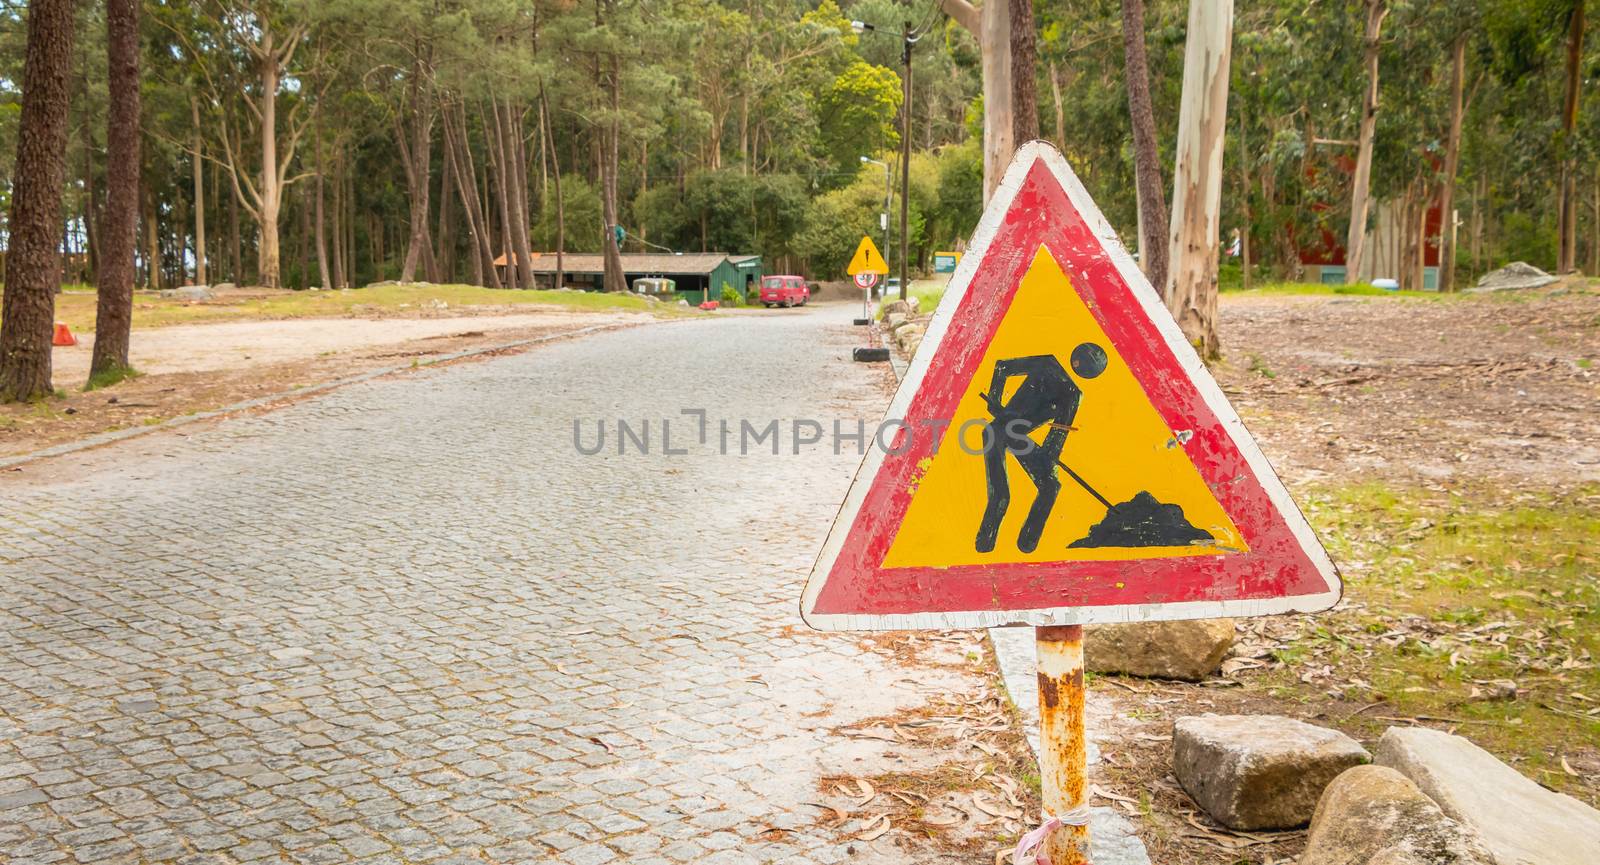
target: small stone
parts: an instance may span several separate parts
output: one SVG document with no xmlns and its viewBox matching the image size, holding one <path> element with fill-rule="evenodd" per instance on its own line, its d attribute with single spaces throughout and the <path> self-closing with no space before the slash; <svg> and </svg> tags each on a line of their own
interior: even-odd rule
<svg viewBox="0 0 1600 865">
<path fill-rule="evenodd" d="M 1463 737 L 1425 728 L 1389 728 L 1377 745 L 1375 763 L 1398 770 L 1436 802 L 1446 815 L 1476 830 L 1498 865 L 1593 865 L 1600 862 L 1600 812 L 1574 798 L 1545 789 Z"/>
<path fill-rule="evenodd" d="M 1299 865 L 1491 865 L 1492 859 L 1475 832 L 1446 816 L 1415 784 L 1391 768 L 1370 765 L 1351 768 L 1332 781 L 1320 796 Z"/>
<path fill-rule="evenodd" d="M 1199 620 L 1095 625 L 1087 627 L 1085 642 L 1086 668 L 1092 672 L 1199 681 L 1216 672 L 1234 640 L 1233 619 Z"/>
<path fill-rule="evenodd" d="M 1173 770 L 1181 785 L 1206 812 L 1223 825 L 1239 830 L 1288 829 L 1308 823 L 1326 785 L 1348 768 L 1368 762 L 1371 756 L 1359 743 L 1342 733 L 1281 716 L 1207 715 L 1178 718 L 1173 731 Z"/>
<path fill-rule="evenodd" d="M 288 660 L 306 657 L 312 654 L 311 650 L 304 647 L 295 646 L 270 651 L 269 654 L 273 657 L 279 660 Z"/>
<path fill-rule="evenodd" d="M 884 306 L 884 315 L 897 314 L 908 317 L 915 312 L 915 307 L 908 301 L 900 300 L 896 300 L 889 303 Z"/>
<path fill-rule="evenodd" d="M 1485 687 L 1487 699 L 1498 701 L 1512 701 L 1518 698 L 1519 692 L 1519 686 L 1512 680 L 1496 680 L 1488 683 Z"/>
<path fill-rule="evenodd" d="M 904 312 L 889 312 L 884 317 L 885 324 L 891 331 L 903 324 L 908 318 Z"/>
<path fill-rule="evenodd" d="M 925 331 L 923 327 L 915 324 L 907 323 L 894 332 L 894 336 L 896 340 L 903 348 L 907 342 L 912 339 L 916 339 L 920 340 Z"/>
</svg>

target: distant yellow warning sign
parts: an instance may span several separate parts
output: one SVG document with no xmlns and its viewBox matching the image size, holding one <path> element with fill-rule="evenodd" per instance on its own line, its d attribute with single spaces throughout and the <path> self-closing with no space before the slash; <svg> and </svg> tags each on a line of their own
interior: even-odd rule
<svg viewBox="0 0 1600 865">
<path fill-rule="evenodd" d="M 887 264 L 883 257 L 868 235 L 863 235 L 859 245 L 847 268 L 847 273 L 852 276 L 862 273 L 872 273 L 885 274 L 889 272 Z"/>
<path fill-rule="evenodd" d="M 1246 551 L 1246 543 L 1181 446 L 1191 432 L 1170 430 L 1049 250 L 1040 246 L 934 454 L 922 461 L 912 482 L 913 498 L 883 563 L 884 568 L 1077 561 L 1117 561 Z"/>
</svg>

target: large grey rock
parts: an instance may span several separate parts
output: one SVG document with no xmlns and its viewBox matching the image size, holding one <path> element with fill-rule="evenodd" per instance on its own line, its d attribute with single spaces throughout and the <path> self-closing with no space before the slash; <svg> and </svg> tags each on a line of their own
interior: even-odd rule
<svg viewBox="0 0 1600 865">
<path fill-rule="evenodd" d="M 219 291 L 233 290 L 237 288 L 235 284 L 231 282 L 216 283 L 212 288 L 216 291 L 221 292 Z"/>
<path fill-rule="evenodd" d="M 1144 623 L 1096 625 L 1087 627 L 1085 640 L 1086 668 L 1092 672 L 1199 681 L 1216 672 L 1234 640 L 1234 626 L 1232 618 Z"/>
<path fill-rule="evenodd" d="M 1490 865 L 1489 852 L 1471 829 L 1449 818 L 1407 778 L 1390 768 L 1370 765 L 1350 768 L 1328 785 L 1318 803 L 1299 865 Z"/>
<path fill-rule="evenodd" d="M 1545 789 L 1464 738 L 1431 729 L 1390 727 L 1379 741 L 1375 761 L 1381 765 L 1394 768 L 1416 783 L 1447 815 L 1475 829 L 1493 855 L 1495 865 L 1593 865 L 1600 862 L 1600 812 L 1573 798 Z"/>
<path fill-rule="evenodd" d="M 902 316 L 910 316 L 916 312 L 914 305 L 909 301 L 895 300 L 885 305 L 883 309 L 885 316 L 892 314 L 898 314 Z"/>
<path fill-rule="evenodd" d="M 908 320 L 908 316 L 903 312 L 887 312 L 884 317 L 884 323 L 891 331 L 893 330 Z"/>
<path fill-rule="evenodd" d="M 921 340 L 925 329 L 920 325 L 914 324 L 907 324 L 894 331 L 894 339 L 904 348 L 912 339 Z"/>
<path fill-rule="evenodd" d="M 215 295 L 209 287 L 192 285 L 175 288 L 175 295 L 178 299 L 192 301 L 204 301 L 214 299 Z"/>
<path fill-rule="evenodd" d="M 1211 816 L 1221 824 L 1238 830 L 1287 829 L 1307 824 L 1326 785 L 1348 768 L 1368 762 L 1371 756 L 1359 743 L 1342 733 L 1281 716 L 1207 715 L 1178 718 L 1173 727 L 1173 772 L 1186 791 Z"/>
<path fill-rule="evenodd" d="M 1480 292 L 1536 288 L 1556 282 L 1558 278 L 1524 262 L 1518 261 L 1484 275 L 1471 290 Z"/>
</svg>

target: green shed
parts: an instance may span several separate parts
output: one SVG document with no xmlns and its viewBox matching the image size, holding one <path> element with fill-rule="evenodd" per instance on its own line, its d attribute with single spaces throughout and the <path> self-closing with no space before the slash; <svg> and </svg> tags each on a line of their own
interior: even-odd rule
<svg viewBox="0 0 1600 865">
<path fill-rule="evenodd" d="M 758 292 L 763 273 L 761 257 L 757 255 L 732 255 L 725 253 L 623 253 L 621 257 L 625 278 L 631 287 L 636 278 L 664 277 L 675 281 L 678 297 L 697 305 L 703 299 L 719 300 L 723 287 L 732 288 L 748 301 L 752 292 Z M 603 283 L 604 264 L 601 254 L 565 254 L 563 264 L 568 286 L 598 291 Z M 553 253 L 543 253 L 533 260 L 533 272 L 540 287 L 553 287 L 556 258 Z"/>
</svg>

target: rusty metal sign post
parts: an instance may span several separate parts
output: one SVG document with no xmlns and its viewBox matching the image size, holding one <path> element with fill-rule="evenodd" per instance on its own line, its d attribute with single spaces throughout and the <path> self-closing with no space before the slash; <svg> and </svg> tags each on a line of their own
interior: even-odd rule
<svg viewBox="0 0 1600 865">
<path fill-rule="evenodd" d="M 1036 627 L 1043 819 L 1019 844 L 1013 862 L 1082 865 L 1089 862 L 1083 624 L 1250 616 L 1326 609 L 1338 601 L 1342 589 L 1332 562 L 1225 396 L 1059 152 L 1037 140 L 1018 148 L 944 294 L 846 497 L 805 588 L 800 614 L 810 626 L 824 630 L 952 629 L 1023 625 Z M 865 238 L 850 272 L 887 270 Z"/>
<path fill-rule="evenodd" d="M 1061 823 L 1059 827 L 1046 827 L 1037 861 L 1056 865 L 1087 865 L 1089 861 L 1088 795 L 1083 630 L 1081 625 L 1043 626 L 1035 628 L 1040 721 L 1039 760 L 1043 811 Z"/>
</svg>

